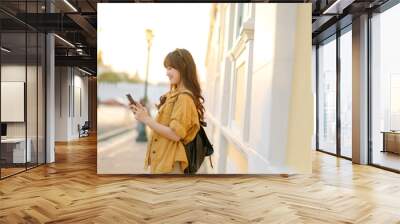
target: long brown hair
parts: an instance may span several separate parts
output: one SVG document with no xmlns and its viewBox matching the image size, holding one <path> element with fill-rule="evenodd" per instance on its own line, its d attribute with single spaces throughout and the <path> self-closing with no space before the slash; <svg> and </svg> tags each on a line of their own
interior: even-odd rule
<svg viewBox="0 0 400 224">
<path fill-rule="evenodd" d="M 197 70 L 196 65 L 190 52 L 185 49 L 181 48 L 182 49 L 176 48 L 173 52 L 168 53 L 164 60 L 164 68 L 171 67 L 179 71 L 181 80 L 186 88 L 191 91 L 193 95 L 193 99 L 196 106 L 199 117 L 201 123 L 204 123 L 204 115 L 205 109 L 203 105 L 204 99 L 201 93 L 201 88 L 199 83 Z M 167 96 L 164 95 L 160 97 L 160 104 L 155 106 L 159 109 L 165 102 Z M 173 89 L 173 85 L 169 88 Z"/>
</svg>

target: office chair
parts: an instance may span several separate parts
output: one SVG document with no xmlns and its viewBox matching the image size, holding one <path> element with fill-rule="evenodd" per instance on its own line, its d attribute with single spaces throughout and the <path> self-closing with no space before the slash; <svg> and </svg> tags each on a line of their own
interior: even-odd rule
<svg viewBox="0 0 400 224">
<path fill-rule="evenodd" d="M 84 125 L 81 128 L 79 124 L 78 123 L 79 138 L 82 137 L 87 137 L 89 134 L 90 125 L 89 121 L 85 121 Z"/>
</svg>

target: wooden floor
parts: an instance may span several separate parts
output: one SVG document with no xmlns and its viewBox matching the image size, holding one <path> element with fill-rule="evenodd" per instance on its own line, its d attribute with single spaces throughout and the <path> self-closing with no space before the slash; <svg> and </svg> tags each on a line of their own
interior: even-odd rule
<svg viewBox="0 0 400 224">
<path fill-rule="evenodd" d="M 25 167 L 21 168 L 17 167 L 19 168 L 1 168 L 1 176 L 2 178 L 5 177 L 21 172 L 25 171 L 26 170 Z"/>
<path fill-rule="evenodd" d="M 269 175 L 209 176 L 183 177 L 149 176 L 100 176 L 96 175 L 96 138 L 90 137 L 81 141 L 68 144 L 56 144 L 56 163 L 39 167 L 0 181 L 0 223 L 173 223 L 374 223 L 400 223 L 400 175 L 369 166 L 352 165 L 350 161 L 341 159 L 321 153 L 315 153 L 312 175 L 294 175 L 290 177 Z"/>
<path fill-rule="evenodd" d="M 26 166 L 28 167 L 25 167 L 25 164 L 18 164 L 18 167 L 5 167 L 7 168 L 2 167 L 1 170 L 1 178 L 4 178 L 9 176 L 14 175 L 18 173 L 23 172 L 28 169 L 32 169 L 36 167 L 38 165 L 35 163 L 27 163 Z"/>
<path fill-rule="evenodd" d="M 374 164 L 380 165 L 382 166 L 391 168 L 396 170 L 400 170 L 400 154 L 398 154 L 390 152 L 382 152 L 377 150 L 375 151 L 374 152 L 373 157 L 372 159 Z"/>
</svg>

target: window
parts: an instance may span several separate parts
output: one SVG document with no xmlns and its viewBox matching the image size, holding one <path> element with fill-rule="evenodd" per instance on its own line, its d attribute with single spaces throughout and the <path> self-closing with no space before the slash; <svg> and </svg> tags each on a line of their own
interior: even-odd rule
<svg viewBox="0 0 400 224">
<path fill-rule="evenodd" d="M 0 87 L 2 96 L 0 100 L 1 104 L 0 108 L 2 116 L 1 123 L 7 125 L 7 132 L 5 136 L 6 139 L 10 139 L 16 143 L 10 144 L 0 144 L 1 157 L 0 161 L 1 177 L 3 178 L 25 170 L 27 164 L 29 165 L 32 160 L 32 147 L 25 147 L 31 145 L 32 139 L 26 136 L 30 130 L 27 126 L 27 118 L 30 125 L 30 116 L 25 117 L 26 109 L 26 100 L 29 101 L 26 96 L 27 84 L 27 76 L 29 79 L 29 69 L 26 62 L 27 56 L 26 32 L 7 32 L 9 33 L 1 32 L 1 48 L 7 50 L 1 50 L 1 83 Z M 22 96 L 22 105 L 19 109 L 18 114 L 23 115 L 15 119 L 11 116 L 13 112 L 9 109 L 12 103 L 4 96 L 17 94 Z M 8 84 L 10 86 L 16 86 L 13 88 L 7 88 Z M 33 83 L 29 82 L 28 84 L 30 87 Z M 20 88 L 15 88 L 18 83 Z"/>
<path fill-rule="evenodd" d="M 218 108 L 220 103 L 219 101 L 219 97 L 220 81 L 220 77 L 219 75 L 216 79 L 213 90 L 212 89 L 213 94 L 212 105 L 213 103 L 212 107 L 213 115 L 216 115 L 217 113 L 217 108 Z"/>
<path fill-rule="evenodd" d="M 243 11 L 244 6 L 244 3 L 238 3 L 237 8 L 237 22 L 236 33 L 236 37 L 238 37 L 239 36 L 241 27 L 243 23 L 244 17 L 243 19 L 244 15 L 244 9 Z"/>
<path fill-rule="evenodd" d="M 352 157 L 352 38 L 351 25 L 348 31 L 344 33 L 340 36 L 340 122 L 341 120 L 340 128 L 341 144 L 340 151 L 341 155 L 350 158 Z"/>
<path fill-rule="evenodd" d="M 379 14 L 375 14 L 371 19 L 371 48 L 371 64 L 372 68 L 371 75 L 371 102 L 370 100 L 371 107 L 370 116 L 371 123 L 370 128 L 372 144 L 372 148 L 370 156 L 373 164 L 397 170 L 400 170 L 400 136 L 400 132 L 391 133 L 393 131 L 400 130 L 400 65 L 399 61 L 400 43 L 400 34 L 395 28 L 400 20 L 400 3 L 387 10 Z"/>
<path fill-rule="evenodd" d="M 245 101 L 245 90 L 246 92 L 245 85 L 245 62 L 242 60 L 237 61 L 238 66 L 234 69 L 234 73 L 232 91 L 232 104 L 230 118 L 231 118 L 230 125 L 234 133 L 238 136 L 242 136 L 243 132 L 244 111 Z"/>
<path fill-rule="evenodd" d="M 45 57 L 46 59 L 45 47 L 46 39 L 44 33 L 14 21 L 12 17 L 0 12 L 0 16 L 5 20 L 9 21 L 11 25 L 3 24 L 0 30 L 0 40 L 1 52 L 0 65 L 1 97 L 0 112 L 10 115 L 9 102 L 2 97 L 9 95 L 14 91 L 23 96 L 23 102 L 19 112 L 23 115 L 21 119 L 15 120 L 9 120 L 5 117 L 1 118 L 2 127 L 6 127 L 3 138 L 10 142 L 6 144 L 0 144 L 0 179 L 34 167 L 45 162 L 45 65 Z M 44 11 L 45 1 L 24 2 L 20 1 L 17 8 L 13 7 L 22 17 L 24 13 L 40 13 Z M 0 6 L 16 5 L 11 2 L 1 2 Z M 13 89 L 7 88 L 7 86 L 20 86 L 23 88 Z"/>
<path fill-rule="evenodd" d="M 318 149 L 332 153 L 336 153 L 336 42 L 335 35 L 326 42 L 321 44 L 318 49 L 318 93 Z"/>
<path fill-rule="evenodd" d="M 391 74 L 390 87 L 390 130 L 400 130 L 400 99 L 399 101 L 400 93 L 400 74 Z"/>
<path fill-rule="evenodd" d="M 243 62 L 237 69 L 235 82 L 236 80 L 235 87 L 236 85 L 234 108 L 234 120 L 236 124 L 240 127 L 242 127 L 243 116 L 245 103 L 245 65 Z"/>
</svg>

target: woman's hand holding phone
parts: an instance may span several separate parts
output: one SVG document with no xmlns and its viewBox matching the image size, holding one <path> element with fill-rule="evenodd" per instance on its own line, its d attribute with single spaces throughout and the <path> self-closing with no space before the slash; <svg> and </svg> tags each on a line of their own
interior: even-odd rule
<svg viewBox="0 0 400 224">
<path fill-rule="evenodd" d="M 148 112 L 146 108 L 139 103 L 135 104 L 131 104 L 130 107 L 133 112 L 135 116 L 135 119 L 143 123 L 146 123 L 150 117 Z"/>
<path fill-rule="evenodd" d="M 131 95 L 132 94 L 126 94 L 126 96 L 128 99 L 130 104 L 132 104 L 136 105 L 137 103 L 133 98 Z"/>
<path fill-rule="evenodd" d="M 149 118 L 150 118 L 149 114 L 147 110 L 144 106 L 137 102 L 133 100 L 132 96 L 129 94 L 126 95 L 130 103 L 129 107 L 133 112 L 135 116 L 135 119 L 143 123 L 146 123 Z"/>
</svg>

